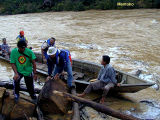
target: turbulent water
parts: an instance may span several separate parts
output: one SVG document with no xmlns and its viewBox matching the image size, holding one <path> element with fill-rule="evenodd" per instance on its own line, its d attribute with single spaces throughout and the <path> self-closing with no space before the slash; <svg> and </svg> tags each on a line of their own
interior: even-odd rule
<svg viewBox="0 0 160 120">
<path fill-rule="evenodd" d="M 87 60 L 92 61 L 98 63 L 100 60 L 102 55 L 105 54 L 111 56 L 111 64 L 116 68 L 122 70 L 126 72 L 133 73 L 138 70 L 142 70 L 141 78 L 147 81 L 160 81 L 160 33 L 160 10 L 156 9 L 144 9 L 142 10 L 125 10 L 93 11 L 95 10 L 80 12 L 58 12 L 40 13 L 20 15 L 4 16 L 0 16 L 0 38 L 6 37 L 9 43 L 12 47 L 16 46 L 16 38 L 20 30 L 24 30 L 25 34 L 29 41 L 29 46 L 32 46 L 34 51 L 40 51 L 40 47 L 43 41 L 48 39 L 50 37 L 54 37 L 57 39 L 56 43 L 58 48 L 62 48 L 69 49 L 73 58 Z M 160 92 L 156 92 L 152 89 L 148 89 L 141 92 L 136 93 L 137 99 L 135 100 L 140 101 L 144 98 L 160 102 Z M 0 62 L 0 76 L 11 77 L 13 73 L 10 68 L 6 68 L 4 64 Z M 133 94 L 128 94 L 133 100 Z M 127 103 L 123 101 L 123 104 L 129 104 Z M 157 114 L 160 114 L 160 110 Z"/>
</svg>

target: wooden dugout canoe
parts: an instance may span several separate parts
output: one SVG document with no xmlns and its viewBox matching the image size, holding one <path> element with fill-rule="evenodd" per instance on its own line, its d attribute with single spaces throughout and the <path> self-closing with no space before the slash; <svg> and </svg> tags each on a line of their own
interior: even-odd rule
<svg viewBox="0 0 160 120">
<path fill-rule="evenodd" d="M 75 82 L 76 85 L 78 90 L 84 90 L 90 83 L 89 81 L 92 79 L 96 79 L 99 71 L 101 67 L 101 65 L 94 63 L 86 61 L 73 59 L 72 64 L 73 71 Z M 126 93 L 132 93 L 137 92 L 141 90 L 145 89 L 155 84 L 156 83 L 151 83 L 141 79 L 133 75 L 117 70 L 116 71 L 116 78 L 119 84 L 120 82 L 121 84 L 121 86 L 119 87 L 116 86 L 116 87 L 111 90 L 111 91 L 115 92 Z M 42 75 L 47 76 L 47 66 L 46 64 L 42 64 L 42 55 L 39 53 L 35 52 L 35 54 L 37 58 L 37 72 Z M 0 56 L 0 60 L 3 61 L 5 61 L 9 63 L 9 60 Z"/>
</svg>

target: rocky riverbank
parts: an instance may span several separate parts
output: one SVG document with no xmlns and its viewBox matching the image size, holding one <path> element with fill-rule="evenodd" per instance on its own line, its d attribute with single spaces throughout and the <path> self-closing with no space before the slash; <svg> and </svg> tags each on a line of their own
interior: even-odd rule
<svg viewBox="0 0 160 120">
<path fill-rule="evenodd" d="M 1 120 L 5 119 L 22 120 L 28 118 L 34 118 L 35 114 L 34 114 L 36 106 L 37 105 L 33 104 L 31 100 L 28 96 L 21 93 L 21 97 L 18 103 L 16 104 L 14 101 L 13 91 L 11 90 L 7 90 L 6 88 L 0 87 L 0 108 L 1 118 L 2 118 Z"/>
<path fill-rule="evenodd" d="M 51 120 L 53 119 L 49 117 L 54 115 L 54 119 L 56 114 L 57 118 L 57 119 L 66 120 L 66 118 L 70 120 L 73 114 L 72 110 L 72 104 L 70 104 L 69 100 L 61 96 L 58 96 L 52 92 L 55 90 L 57 90 L 62 92 L 66 92 L 69 90 L 68 89 L 65 83 L 61 80 L 56 81 L 52 80 L 50 80 L 46 82 L 41 91 L 38 95 L 37 103 L 33 102 L 26 92 L 20 92 L 20 98 L 17 104 L 14 100 L 13 90 L 9 90 L 5 88 L 1 87 L 0 88 L 0 120 L 38 120 L 36 119 L 40 116 L 41 118 L 43 117 L 47 119 Z"/>
</svg>

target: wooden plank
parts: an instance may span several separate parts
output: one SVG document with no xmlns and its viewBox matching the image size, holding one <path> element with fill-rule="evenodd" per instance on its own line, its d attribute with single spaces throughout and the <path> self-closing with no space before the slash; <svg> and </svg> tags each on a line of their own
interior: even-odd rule
<svg viewBox="0 0 160 120">
<path fill-rule="evenodd" d="M 72 120 L 80 120 L 80 115 L 79 108 L 79 104 L 73 101 L 73 113 Z M 71 93 L 73 94 L 71 95 L 76 95 L 76 88 L 72 88 Z"/>
<path fill-rule="evenodd" d="M 36 109 L 37 115 L 37 119 L 40 120 L 44 120 L 43 115 L 43 114 L 40 110 L 39 106 L 37 106 Z"/>
</svg>

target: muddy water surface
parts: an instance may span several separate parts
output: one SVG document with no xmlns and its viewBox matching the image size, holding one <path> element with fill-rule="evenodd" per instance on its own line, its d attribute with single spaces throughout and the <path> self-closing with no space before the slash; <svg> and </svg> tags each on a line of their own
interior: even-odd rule
<svg viewBox="0 0 160 120">
<path fill-rule="evenodd" d="M 12 47 L 16 47 L 16 38 L 20 30 L 24 30 L 25 34 L 29 41 L 29 46 L 32 46 L 34 51 L 40 51 L 40 47 L 43 41 L 51 37 L 55 37 L 57 40 L 57 44 L 56 42 L 58 48 L 64 48 L 70 50 L 73 58 L 87 60 L 92 61 L 98 63 L 100 59 L 103 54 L 107 54 L 111 56 L 111 62 L 114 67 L 123 71 L 131 73 L 135 73 L 138 69 L 142 70 L 141 78 L 147 81 L 155 81 L 160 80 L 160 40 L 159 42 L 160 34 L 160 10 L 156 9 L 145 9 L 143 10 L 122 10 L 98 11 L 70 12 L 58 12 L 40 13 L 20 15 L 4 16 L 0 16 L 0 38 L 6 37 L 9 43 Z M 156 91 L 151 88 L 144 90 L 139 92 L 135 94 L 124 94 L 131 99 L 135 99 L 131 103 L 124 100 L 113 100 L 117 103 L 110 103 L 111 106 L 116 109 L 126 109 L 126 111 L 131 112 L 139 117 L 139 114 L 133 113 L 135 108 L 129 107 L 129 109 L 126 108 L 127 104 L 129 104 L 137 107 L 145 114 L 140 114 L 147 118 L 154 117 L 152 116 L 146 116 L 144 115 L 150 113 L 151 108 L 145 106 L 146 102 L 138 103 L 141 101 L 146 99 L 152 101 L 152 103 L 158 103 L 155 105 L 159 105 L 160 99 L 160 91 Z M 13 73 L 10 67 L 0 61 L 0 75 L 3 79 L 12 77 Z M 160 113 L 157 109 L 156 117 Z M 158 86 L 154 86 L 155 88 Z"/>
</svg>

